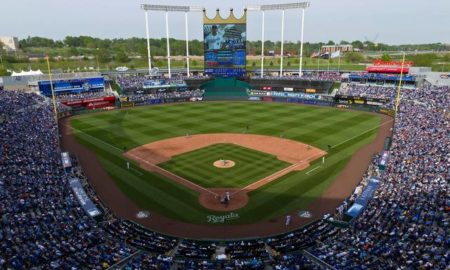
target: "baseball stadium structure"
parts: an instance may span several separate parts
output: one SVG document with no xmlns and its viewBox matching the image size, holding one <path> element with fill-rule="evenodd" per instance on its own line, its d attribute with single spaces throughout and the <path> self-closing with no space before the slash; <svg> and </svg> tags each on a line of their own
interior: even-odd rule
<svg viewBox="0 0 450 270">
<path fill-rule="evenodd" d="M 450 260 L 448 234 L 449 211 L 448 180 L 449 86 L 436 85 L 425 77 L 410 74 L 412 63 L 375 62 L 376 69 L 365 73 L 313 72 L 301 69 L 305 10 L 311 4 L 303 2 L 247 7 L 242 18 L 236 18 L 232 10 L 228 19 L 217 16 L 209 19 L 202 7 L 144 5 L 148 52 L 148 69 L 143 74 L 122 72 L 28 77 L 19 84 L 16 79 L 4 78 L 5 90 L 0 90 L 0 169 L 0 268 L 9 269 L 447 269 Z M 279 10 L 282 14 L 281 40 L 284 39 L 284 17 L 286 9 L 300 9 L 302 14 L 299 70 L 284 71 L 282 62 L 279 70 L 264 72 L 264 63 L 258 71 L 246 71 L 246 12 L 262 12 L 262 46 L 264 42 L 264 11 Z M 153 69 L 151 61 L 148 16 L 149 11 L 165 12 L 168 71 Z M 185 12 L 187 68 L 172 71 L 168 21 L 170 12 Z M 205 67 L 202 71 L 190 70 L 189 63 L 188 12 L 203 12 Z M 394 64 L 396 76 L 389 74 Z M 117 84 L 120 94 L 110 86 Z M 390 69 L 380 69 L 380 63 Z"/>
</svg>

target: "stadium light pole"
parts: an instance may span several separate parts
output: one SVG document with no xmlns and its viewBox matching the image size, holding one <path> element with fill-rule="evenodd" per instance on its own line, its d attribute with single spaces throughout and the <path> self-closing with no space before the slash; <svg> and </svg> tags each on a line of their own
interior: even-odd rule
<svg viewBox="0 0 450 270">
<path fill-rule="evenodd" d="M 302 22 L 301 33 L 300 56 L 300 75 L 302 72 L 302 67 L 303 45 L 304 19 L 304 12 L 306 8 L 310 7 L 310 2 L 296 2 L 298 3 L 276 4 L 264 5 L 248 6 L 247 9 L 249 11 L 261 11 L 263 16 L 262 31 L 262 42 L 264 42 L 264 12 L 267 11 L 282 10 L 282 36 L 281 45 L 282 47 L 280 71 L 280 78 L 282 75 L 283 71 L 283 67 L 282 65 L 283 61 L 284 47 L 283 49 L 284 43 L 284 16 L 285 10 L 294 9 L 302 9 Z M 263 75 L 263 68 L 264 68 L 263 64 L 264 54 L 263 56 L 264 51 L 262 51 L 261 60 L 262 60 L 261 69 L 261 78 Z M 264 48 L 263 44 L 261 47 Z"/>
<path fill-rule="evenodd" d="M 261 48 L 261 78 L 263 78 L 264 74 L 264 42 L 265 24 L 265 13 L 266 12 L 262 11 L 262 31 L 261 46 L 262 50 Z"/>
<path fill-rule="evenodd" d="M 305 14 L 305 10 L 303 7 L 302 12 L 301 27 L 301 31 L 300 48 L 300 52 L 299 59 L 300 57 L 299 70 L 299 77 L 302 77 L 303 61 L 303 48 L 304 30 L 304 22 Z"/>
<path fill-rule="evenodd" d="M 188 22 L 187 15 L 188 12 L 202 12 L 204 8 L 195 6 L 186 6 L 164 5 L 142 4 L 140 8 L 145 11 L 146 15 L 147 39 L 148 54 L 149 62 L 149 74 L 151 74 L 150 48 L 149 42 L 148 23 L 148 18 L 147 11 L 164 11 L 166 14 L 166 28 L 167 48 L 168 68 L 169 78 L 171 78 L 171 68 L 170 63 L 171 59 L 170 54 L 169 27 L 168 22 L 168 12 L 185 12 L 186 36 L 186 42 L 188 43 L 188 37 L 187 31 L 188 27 L 187 22 Z M 188 44 L 187 45 L 187 53 L 186 51 L 188 61 L 189 61 L 188 54 Z M 188 66 L 189 68 L 189 63 Z M 189 74 L 189 69 L 188 72 Z"/>
<path fill-rule="evenodd" d="M 283 8 L 282 12 L 281 29 L 281 43 L 280 60 L 280 75 L 278 76 L 282 77 L 283 75 L 283 67 L 284 49 L 284 27 L 285 15 L 285 11 Z"/>
<path fill-rule="evenodd" d="M 151 60 L 151 55 L 150 42 L 149 33 L 148 16 L 148 12 L 149 11 L 145 10 L 145 16 L 146 32 L 147 46 L 148 64 L 148 71 L 150 76 L 151 74 L 152 67 Z"/>
<path fill-rule="evenodd" d="M 189 52 L 189 43 L 188 26 L 188 12 L 185 12 L 185 27 L 186 45 L 186 61 L 187 75 L 188 79 L 190 77 L 190 73 Z"/>
<path fill-rule="evenodd" d="M 170 49 L 169 32 L 168 12 L 166 10 L 165 15 L 166 33 L 167 55 L 168 72 L 169 80 L 171 77 L 171 60 Z"/>
</svg>

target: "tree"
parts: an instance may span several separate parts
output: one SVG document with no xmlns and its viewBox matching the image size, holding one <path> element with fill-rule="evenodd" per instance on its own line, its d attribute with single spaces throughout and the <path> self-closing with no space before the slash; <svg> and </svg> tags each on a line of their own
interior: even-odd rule
<svg viewBox="0 0 450 270">
<path fill-rule="evenodd" d="M 122 63 L 126 63 L 130 61 L 129 57 L 127 55 L 124 51 L 120 50 L 118 51 L 117 52 L 115 58 L 118 62 Z"/>
<path fill-rule="evenodd" d="M 327 44 L 328 45 L 335 45 L 335 42 L 331 40 L 329 40 Z"/>
<path fill-rule="evenodd" d="M 392 60 L 389 54 L 384 54 L 381 56 L 381 60 L 385 61 L 386 62 L 390 62 Z"/>
<path fill-rule="evenodd" d="M 365 60 L 363 55 L 361 53 L 355 52 L 349 52 L 345 54 L 344 59 L 346 61 L 352 63 L 360 63 L 364 61 Z"/>
<path fill-rule="evenodd" d="M 9 72 L 4 68 L 0 66 L 0 76 L 9 76 L 12 74 Z"/>
<path fill-rule="evenodd" d="M 111 60 L 109 52 L 105 49 L 101 49 L 97 50 L 97 53 L 98 61 L 102 63 L 106 63 L 110 61 Z"/>
<path fill-rule="evenodd" d="M 55 46 L 55 41 L 52 39 L 45 38 L 41 37 L 30 37 L 30 36 L 25 39 L 19 41 L 19 45 L 21 48 L 36 47 L 45 47 L 54 48 Z"/>
<path fill-rule="evenodd" d="M 356 40 L 352 42 L 351 43 L 353 47 L 354 48 L 363 49 L 364 45 L 361 41 L 357 40 Z"/>
<path fill-rule="evenodd" d="M 351 44 L 349 42 L 345 40 L 341 40 L 340 43 L 342 45 L 346 45 Z"/>
<path fill-rule="evenodd" d="M 80 55 L 79 51 L 78 49 L 74 47 L 70 47 L 68 51 L 68 55 L 71 56 L 76 56 Z"/>
<path fill-rule="evenodd" d="M 408 56 L 408 60 L 409 60 L 413 61 L 415 66 L 425 66 L 429 67 L 432 66 L 434 60 L 437 59 L 437 55 L 432 53 L 428 54 L 420 54 L 416 55 Z"/>
<path fill-rule="evenodd" d="M 450 53 L 448 53 L 444 55 L 442 59 L 442 61 L 447 62 L 449 62 L 450 60 Z"/>
</svg>

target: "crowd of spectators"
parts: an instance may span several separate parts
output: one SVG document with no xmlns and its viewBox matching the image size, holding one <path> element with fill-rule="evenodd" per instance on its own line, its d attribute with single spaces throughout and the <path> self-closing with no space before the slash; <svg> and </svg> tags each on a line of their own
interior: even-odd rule
<svg viewBox="0 0 450 270">
<path fill-rule="evenodd" d="M 66 176 L 62 167 L 58 139 L 58 132 L 52 109 L 48 102 L 42 102 L 44 98 L 34 94 L 28 94 L 11 91 L 0 91 L 1 106 L 0 113 L 2 120 L 0 127 L 1 142 L 0 148 L 0 268 L 21 269 L 78 269 L 82 268 L 97 269 L 106 268 L 132 253 L 135 249 L 124 242 L 110 237 L 97 222 L 86 215 L 68 184 Z"/>
<path fill-rule="evenodd" d="M 152 269 L 159 270 L 170 270 L 173 264 L 172 257 L 159 254 L 154 254 L 142 252 L 142 253 L 138 254 L 134 256 L 129 260 L 120 268 L 124 270 L 142 270 Z"/>
<path fill-rule="evenodd" d="M 373 198 L 362 215 L 357 218 L 349 229 L 346 229 L 314 248 L 312 253 L 337 268 L 342 269 L 356 268 L 365 269 L 448 269 L 450 262 L 449 214 L 450 206 L 449 188 L 450 142 L 450 121 L 448 111 L 449 107 L 450 89 L 446 87 L 438 87 L 427 84 L 414 90 L 402 89 L 402 98 L 395 123 L 390 162 L 385 172 L 381 173 L 381 182 Z M 350 93 L 360 95 L 393 98 L 392 88 L 351 86 Z M 393 105 L 389 103 L 391 110 Z"/>
<path fill-rule="evenodd" d="M 217 246 L 215 242 L 201 242 L 197 241 L 183 240 L 179 245 L 177 251 L 177 257 L 184 258 L 199 260 L 209 260 L 214 259 L 214 254 L 215 256 Z"/>
<path fill-rule="evenodd" d="M 297 254 L 290 254 L 282 255 L 275 257 L 272 263 L 270 263 L 270 264 L 274 270 L 298 270 L 302 269 L 309 270 L 316 270 L 327 269 L 323 267 L 322 267 L 316 263 L 311 260 L 307 257 L 300 253 L 295 253 Z"/>
<path fill-rule="evenodd" d="M 199 98 L 203 97 L 204 91 L 205 90 L 197 90 L 175 91 L 162 91 L 164 92 L 156 91 L 151 91 L 150 93 L 134 94 L 129 94 L 122 97 L 128 97 L 128 101 L 131 102 L 145 102 L 153 100 L 162 99 L 170 99 L 189 98 L 196 97 L 194 98 Z"/>
<path fill-rule="evenodd" d="M 171 79 L 159 76 L 149 76 L 137 74 L 135 75 L 131 75 L 117 76 L 115 79 L 117 83 L 121 88 L 125 90 L 130 89 L 144 89 L 144 83 L 149 82 L 154 81 L 152 82 L 164 81 L 165 86 L 166 85 L 171 85 L 173 84 L 182 85 L 187 83 L 184 81 L 184 77 L 180 76 L 173 76 L 170 78 Z"/>
<path fill-rule="evenodd" d="M 337 72 L 306 72 L 300 77 L 297 75 L 290 76 L 290 75 L 277 76 L 273 76 L 267 75 L 263 76 L 263 79 L 268 80 L 309 80 L 330 81 L 339 81 L 341 78 L 341 73 Z M 252 79 L 256 79 L 257 80 L 262 78 L 259 76 L 253 76 Z"/>
</svg>

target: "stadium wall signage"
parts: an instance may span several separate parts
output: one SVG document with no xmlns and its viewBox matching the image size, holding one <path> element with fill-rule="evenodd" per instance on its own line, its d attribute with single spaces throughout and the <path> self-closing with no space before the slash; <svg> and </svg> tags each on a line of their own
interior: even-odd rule
<svg viewBox="0 0 450 270">
<path fill-rule="evenodd" d="M 100 212 L 95 205 L 91 200 L 88 195 L 87 195 L 80 182 L 79 179 L 75 178 L 71 178 L 70 180 L 69 178 L 69 184 L 82 207 L 89 216 L 93 217 L 97 216 L 101 214 Z"/>
<path fill-rule="evenodd" d="M 293 98 L 310 99 L 314 100 L 318 100 L 322 99 L 322 96 L 316 94 L 312 94 L 293 92 L 288 92 L 268 91 L 254 90 L 250 90 L 249 93 L 250 96 L 267 96 L 274 97 Z"/>
</svg>

